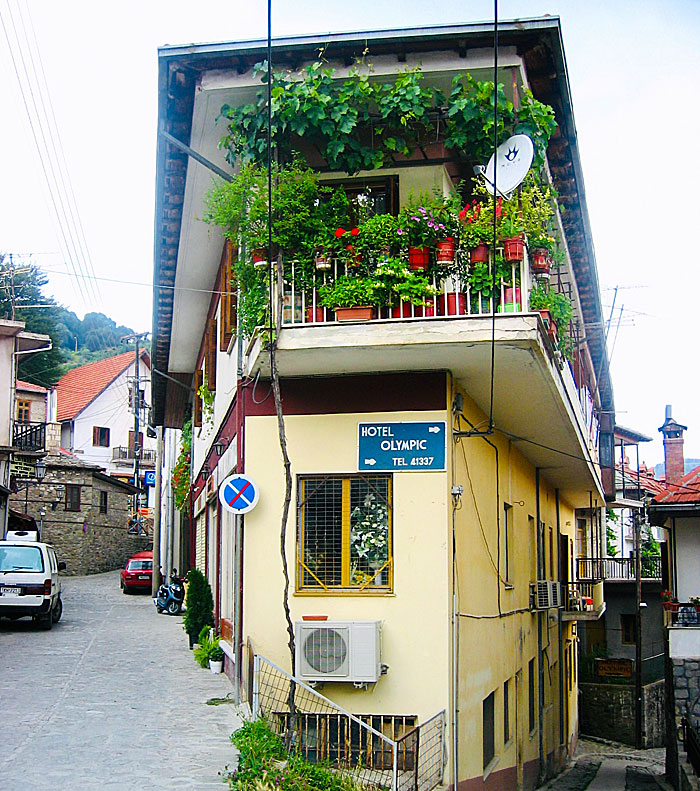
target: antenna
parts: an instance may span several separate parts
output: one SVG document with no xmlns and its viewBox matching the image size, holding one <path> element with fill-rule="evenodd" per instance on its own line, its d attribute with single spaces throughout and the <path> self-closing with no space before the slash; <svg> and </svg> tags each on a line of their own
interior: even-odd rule
<svg viewBox="0 0 700 791">
<path fill-rule="evenodd" d="M 474 170 L 485 179 L 487 190 L 492 194 L 496 193 L 507 200 L 524 179 L 531 166 L 534 155 L 534 146 L 530 136 L 519 134 L 511 137 L 499 146 L 486 167 L 480 166 Z"/>
</svg>

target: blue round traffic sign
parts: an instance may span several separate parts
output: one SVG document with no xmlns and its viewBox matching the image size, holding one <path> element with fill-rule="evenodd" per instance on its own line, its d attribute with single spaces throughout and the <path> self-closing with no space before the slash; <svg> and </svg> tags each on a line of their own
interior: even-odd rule
<svg viewBox="0 0 700 791">
<path fill-rule="evenodd" d="M 224 508 L 236 514 L 244 514 L 252 510 L 257 504 L 259 497 L 259 489 L 256 483 L 248 476 L 241 474 L 235 474 L 226 478 L 219 487 L 219 500 Z"/>
</svg>

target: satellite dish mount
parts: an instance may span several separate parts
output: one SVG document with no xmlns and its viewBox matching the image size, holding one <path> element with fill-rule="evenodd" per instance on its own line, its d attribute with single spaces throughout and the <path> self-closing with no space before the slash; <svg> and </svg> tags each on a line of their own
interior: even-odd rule
<svg viewBox="0 0 700 791">
<path fill-rule="evenodd" d="M 486 167 L 477 166 L 474 172 L 483 177 L 487 190 L 493 195 L 497 195 L 507 200 L 511 197 L 514 191 L 522 182 L 530 169 L 534 155 L 534 146 L 530 136 L 519 134 L 511 137 L 499 146 Z"/>
</svg>

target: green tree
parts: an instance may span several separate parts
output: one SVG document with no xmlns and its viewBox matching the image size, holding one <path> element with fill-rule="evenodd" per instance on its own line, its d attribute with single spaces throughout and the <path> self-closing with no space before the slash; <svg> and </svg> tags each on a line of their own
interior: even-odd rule
<svg viewBox="0 0 700 791">
<path fill-rule="evenodd" d="M 619 525 L 619 515 L 611 509 L 606 509 L 606 529 L 607 555 L 610 557 L 615 557 L 618 552 L 617 544 Z"/>
<path fill-rule="evenodd" d="M 184 617 L 183 627 L 190 638 L 190 646 L 192 646 L 203 628 L 214 624 L 213 613 L 213 598 L 211 588 L 208 581 L 198 569 L 191 569 L 188 574 L 188 583 L 186 599 L 186 611 Z"/>
<path fill-rule="evenodd" d="M 61 308 L 52 297 L 45 296 L 43 288 L 49 280 L 39 268 L 32 264 L 16 266 L 7 255 L 0 254 L 0 318 L 24 321 L 26 330 L 30 332 L 49 335 L 52 341 L 52 350 L 21 357 L 18 366 L 18 378 L 46 387 L 52 386 L 64 372 L 64 356 L 61 350 L 62 334 L 59 326 Z"/>
</svg>

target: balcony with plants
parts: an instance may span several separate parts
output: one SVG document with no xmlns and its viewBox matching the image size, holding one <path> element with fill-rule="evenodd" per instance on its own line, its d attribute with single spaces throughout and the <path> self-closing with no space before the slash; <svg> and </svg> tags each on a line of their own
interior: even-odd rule
<svg viewBox="0 0 700 791">
<path fill-rule="evenodd" d="M 239 334 L 246 345 L 246 374 L 269 376 L 266 349 L 274 334 L 281 376 L 417 370 L 450 370 L 473 381 L 486 379 L 491 345 L 499 346 L 506 381 L 547 398 L 553 380 L 570 415 L 587 447 L 595 457 L 598 431 L 594 413 L 595 373 L 586 350 L 573 267 L 568 257 L 557 200 L 546 169 L 546 147 L 555 125 L 553 111 L 521 89 L 516 107 L 497 86 L 499 144 L 515 133 L 527 133 L 534 142 L 535 160 L 527 178 L 512 196 L 493 198 L 480 178 L 456 178 L 488 160 L 493 147 L 493 84 L 456 74 L 447 93 L 425 83 L 420 69 L 408 69 L 385 85 L 354 68 L 345 79 L 336 79 L 333 70 L 314 63 L 297 75 L 273 74 L 271 131 L 276 155 L 268 176 L 265 91 L 252 104 L 221 107 L 229 129 L 220 143 L 238 172 L 231 182 L 215 185 L 206 196 L 202 220 L 221 229 L 236 251 L 229 287 L 238 293 Z M 431 164 L 439 161 L 445 187 L 404 194 L 399 210 L 390 214 L 372 188 L 348 190 L 385 168 Z M 522 380 L 524 355 L 530 358 L 535 348 L 541 375 L 536 383 Z M 469 360 L 457 366 L 467 343 L 472 351 Z M 272 206 L 268 206 L 268 178 L 272 186 Z M 431 158 L 436 145 L 443 157 Z M 524 410 L 521 428 L 528 426 Z"/>
</svg>

